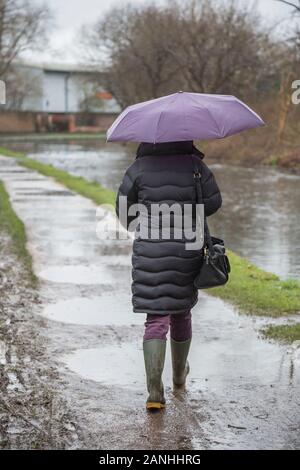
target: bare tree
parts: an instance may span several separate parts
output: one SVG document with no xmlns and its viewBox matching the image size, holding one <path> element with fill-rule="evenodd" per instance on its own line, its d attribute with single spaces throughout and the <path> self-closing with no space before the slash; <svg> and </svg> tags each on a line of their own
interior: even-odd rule
<svg viewBox="0 0 300 470">
<path fill-rule="evenodd" d="M 12 63 L 21 53 L 26 51 L 35 47 L 40 47 L 45 34 L 46 27 L 49 19 L 49 10 L 44 6 L 40 7 L 27 0 L 0 0 L 0 77 L 4 75 L 8 70 Z"/>
<path fill-rule="evenodd" d="M 275 0 L 278 1 L 281 3 L 283 3 L 294 8 L 296 11 L 300 13 L 300 0 L 296 1 L 280 0 Z"/>
<path fill-rule="evenodd" d="M 169 32 L 177 24 L 177 18 L 172 10 L 164 8 L 158 8 L 152 5 L 140 8 L 128 6 L 113 8 L 104 18 L 91 28 L 85 28 L 82 35 L 85 53 L 89 51 L 90 60 L 102 63 L 105 58 L 109 66 L 106 66 L 105 83 L 107 88 L 115 97 L 121 106 L 146 99 L 157 97 L 173 88 L 177 89 L 177 83 L 176 74 L 179 70 L 179 66 L 169 52 L 171 45 L 172 38 Z"/>
<path fill-rule="evenodd" d="M 278 120 L 277 139 L 279 143 L 283 142 L 288 116 L 292 108 L 291 93 L 291 82 L 299 76 L 300 64 L 300 32 L 299 25 L 296 24 L 294 33 L 289 39 L 290 47 L 285 52 L 284 57 L 281 61 L 280 82 L 280 86 L 278 98 L 279 109 Z M 275 0 L 293 8 L 292 12 L 296 17 L 300 19 L 300 0 Z"/>
<path fill-rule="evenodd" d="M 290 0 L 292 1 L 286 0 L 275 0 L 286 5 L 293 8 L 292 12 L 294 16 L 300 19 L 300 0 Z M 300 52 L 300 29 L 299 24 L 295 26 L 295 31 L 293 35 L 290 39 L 290 43 L 291 41 L 298 49 Z"/>
<path fill-rule="evenodd" d="M 28 103 L 34 102 L 42 97 L 42 83 L 40 75 L 38 74 L 33 75 L 32 71 L 25 67 L 16 67 L 11 65 L 5 75 L 5 80 L 7 92 L 7 101 L 4 109 L 18 110 L 22 110 L 25 101 Z"/>
<path fill-rule="evenodd" d="M 188 88 L 194 91 L 210 93 L 234 92 L 238 90 L 240 94 L 244 88 L 248 89 L 257 82 L 258 78 L 265 69 L 264 64 L 265 59 L 264 46 L 268 41 L 266 35 L 258 29 L 259 18 L 249 10 L 239 8 L 234 0 L 228 4 L 213 3 L 207 0 L 199 1 L 193 0 L 176 7 L 181 11 L 180 15 L 181 21 L 179 27 L 180 35 L 174 31 L 173 46 L 170 51 L 181 67 Z"/>
<path fill-rule="evenodd" d="M 115 97 L 122 107 L 135 102 L 153 98 L 182 89 L 198 92 L 215 93 L 232 93 L 237 91 L 241 95 L 244 89 L 248 91 L 256 87 L 259 80 L 269 74 L 273 66 L 270 54 L 270 42 L 266 34 L 259 30 L 258 19 L 250 10 L 240 8 L 234 0 L 229 3 L 212 2 L 208 0 L 197 0 L 179 1 L 173 0 L 163 6 L 151 5 L 139 7 L 128 6 L 115 8 L 108 12 L 107 16 L 91 27 L 86 27 L 82 33 L 85 56 L 89 55 L 93 62 L 105 64 L 106 78 L 104 85 Z"/>
</svg>

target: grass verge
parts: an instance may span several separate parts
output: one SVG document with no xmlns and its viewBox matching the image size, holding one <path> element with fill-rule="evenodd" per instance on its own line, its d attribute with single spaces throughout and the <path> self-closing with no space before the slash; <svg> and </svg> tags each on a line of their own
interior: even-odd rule
<svg viewBox="0 0 300 470">
<path fill-rule="evenodd" d="M 295 323 L 297 324 L 287 325 L 271 325 L 265 329 L 264 328 L 263 333 L 266 337 L 286 343 L 291 343 L 295 341 L 299 341 L 300 339 L 300 323 Z"/>
<path fill-rule="evenodd" d="M 274 317 L 280 317 L 298 313 L 300 312 L 300 282 L 292 279 L 283 281 L 276 275 L 265 271 L 252 264 L 246 259 L 242 258 L 231 252 L 229 252 L 230 263 L 232 268 L 229 281 L 225 286 L 208 290 L 209 293 L 230 302 L 237 307 L 239 311 L 247 314 Z M 288 325 L 271 325 L 261 331 L 265 337 L 276 340 L 289 343 L 300 339 L 300 323 Z"/>
<path fill-rule="evenodd" d="M 1 134 L 0 138 L 0 142 L 21 142 L 25 140 L 27 141 L 64 141 L 85 140 L 106 139 L 106 133 L 57 133 L 53 132 L 53 133 L 49 132 L 49 133 L 20 134 Z"/>
<path fill-rule="evenodd" d="M 292 279 L 283 281 L 276 275 L 265 271 L 252 264 L 247 260 L 229 251 L 229 256 L 232 269 L 229 282 L 224 286 L 208 290 L 209 293 L 225 300 L 229 301 L 238 307 L 243 313 L 265 316 L 278 317 L 293 314 L 300 312 L 300 282 Z"/>
<path fill-rule="evenodd" d="M 26 241 L 27 243 L 25 228 L 23 223 L 17 216 L 12 208 L 8 194 L 4 186 L 3 182 L 0 181 L 0 231 L 5 231 L 10 237 L 12 241 L 12 249 L 15 255 L 20 259 L 24 266 L 27 278 L 31 285 L 35 286 L 37 283 L 37 279 L 33 271 L 32 264 L 32 259 L 26 247 Z"/>
<path fill-rule="evenodd" d="M 229 283 L 222 287 L 208 290 L 210 294 L 232 303 L 242 312 L 248 314 L 275 317 L 286 316 L 300 312 L 300 283 L 295 280 L 290 280 L 282 281 L 275 274 L 269 273 L 259 268 L 252 264 L 247 260 L 229 251 L 229 256 L 232 268 Z M 52 177 L 70 189 L 92 200 L 98 204 L 102 204 L 106 203 L 115 205 L 115 192 L 102 187 L 96 183 L 88 182 L 84 178 L 73 176 L 66 172 L 53 167 L 30 159 L 24 154 L 8 150 L 4 148 L 0 148 L 0 154 L 13 157 L 17 159 L 18 163 L 30 169 L 36 170 L 46 176 Z M 296 336 L 298 333 L 300 340 L 300 328 L 296 329 Z"/>
</svg>

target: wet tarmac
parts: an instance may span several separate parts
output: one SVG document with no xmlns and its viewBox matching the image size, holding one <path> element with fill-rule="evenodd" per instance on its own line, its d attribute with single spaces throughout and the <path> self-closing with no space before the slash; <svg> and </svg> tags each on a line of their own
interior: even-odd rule
<svg viewBox="0 0 300 470">
<path fill-rule="evenodd" d="M 201 293 L 199 302 L 193 310 L 193 340 L 190 358 L 191 371 L 186 392 L 174 395 L 171 388 L 170 353 L 168 349 L 164 379 L 166 389 L 167 409 L 159 415 L 148 415 L 144 408 L 146 394 L 142 350 L 142 340 L 144 315 L 132 313 L 130 299 L 131 268 L 130 263 L 131 240 L 98 240 L 96 232 L 96 206 L 90 201 L 69 191 L 59 184 L 30 170 L 23 171 L 11 158 L 0 157 L 1 177 L 10 195 L 13 206 L 19 217 L 24 221 L 28 236 L 28 246 L 33 256 L 34 269 L 41 281 L 40 290 L 41 303 L 35 312 L 46 320 L 47 347 L 56 361 L 59 372 L 65 384 L 64 393 L 73 410 L 76 430 L 81 448 L 118 449 L 219 449 L 251 449 L 300 448 L 300 405 L 299 401 L 300 381 L 300 351 L 298 342 L 288 346 L 268 342 L 260 336 L 259 331 L 270 319 L 240 316 L 231 306 L 220 300 Z M 5 360 L 5 345 L 0 345 L 0 361 Z"/>
</svg>

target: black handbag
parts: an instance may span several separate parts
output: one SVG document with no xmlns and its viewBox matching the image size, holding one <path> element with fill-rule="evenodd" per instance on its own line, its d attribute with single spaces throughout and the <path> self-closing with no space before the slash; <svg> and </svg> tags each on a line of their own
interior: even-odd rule
<svg viewBox="0 0 300 470">
<path fill-rule="evenodd" d="M 220 286 L 226 284 L 229 278 L 230 269 L 230 264 L 226 252 L 223 240 L 210 235 L 210 232 L 204 210 L 204 244 L 202 249 L 203 253 L 203 262 L 201 266 L 200 271 L 194 279 L 194 286 L 199 289 L 205 289 Z M 194 177 L 196 192 L 196 202 L 204 204 L 201 180 L 201 174 L 192 156 L 194 171 Z"/>
</svg>

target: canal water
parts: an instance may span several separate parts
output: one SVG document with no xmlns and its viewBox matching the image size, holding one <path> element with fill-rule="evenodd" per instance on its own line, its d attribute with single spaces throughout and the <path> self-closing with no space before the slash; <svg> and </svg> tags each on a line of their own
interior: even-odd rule
<svg viewBox="0 0 300 470">
<path fill-rule="evenodd" d="M 298 247 L 300 236 L 300 176 L 284 173 L 274 169 L 257 167 L 251 168 L 217 163 L 206 158 L 206 163 L 211 167 L 215 174 L 223 195 L 223 207 L 218 213 L 211 217 L 211 227 L 213 234 L 224 239 L 228 247 L 264 269 L 275 273 L 284 279 L 291 277 L 300 278 L 300 251 Z M 59 143 L 49 142 L 20 142 L 6 145 L 12 149 L 25 152 L 29 157 L 64 170 L 74 175 L 83 177 L 90 181 L 95 181 L 108 188 L 117 190 L 125 170 L 135 158 L 135 145 L 106 144 L 102 139 L 98 141 L 87 141 Z"/>
</svg>

